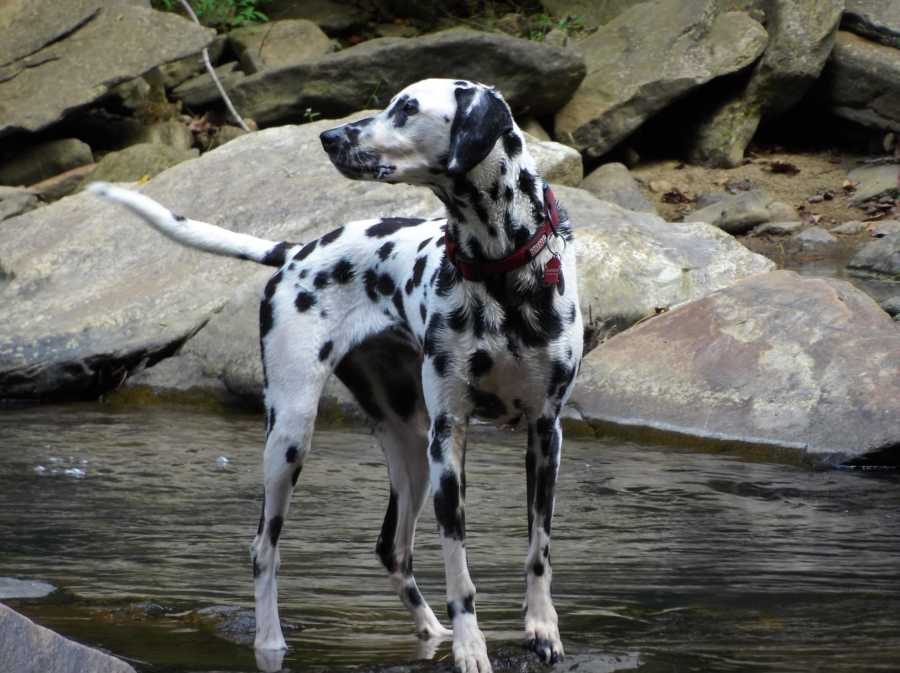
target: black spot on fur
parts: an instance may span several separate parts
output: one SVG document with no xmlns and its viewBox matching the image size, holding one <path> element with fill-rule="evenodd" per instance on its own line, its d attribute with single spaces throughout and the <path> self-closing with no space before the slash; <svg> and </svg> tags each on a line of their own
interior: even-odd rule
<svg viewBox="0 0 900 673">
<path fill-rule="evenodd" d="M 397 565 L 395 555 L 395 538 L 396 534 L 398 513 L 397 498 L 396 492 L 391 487 L 389 498 L 388 508 L 383 523 L 376 545 L 376 553 L 379 558 L 389 573 L 394 573 L 397 569 Z"/>
<path fill-rule="evenodd" d="M 422 596 L 417 587 L 411 585 L 406 587 L 405 592 L 407 603 L 412 607 L 419 607 L 424 603 Z"/>
<path fill-rule="evenodd" d="M 443 455 L 442 442 L 448 438 L 450 433 L 450 424 L 446 414 L 439 414 L 435 419 L 433 423 L 433 434 L 429 450 L 432 458 L 436 462 L 443 462 Z"/>
<path fill-rule="evenodd" d="M 420 303 L 419 310 L 420 308 L 420 316 L 423 323 L 426 321 L 427 313 L 427 309 L 424 303 Z"/>
<path fill-rule="evenodd" d="M 184 216 L 179 214 L 173 213 L 172 214 L 173 218 L 177 221 L 179 222 L 183 222 L 187 220 L 188 219 Z"/>
<path fill-rule="evenodd" d="M 493 367 L 493 361 L 487 351 L 479 349 L 470 357 L 470 371 L 473 377 L 477 378 L 487 373 Z"/>
<path fill-rule="evenodd" d="M 448 314 L 447 323 L 454 331 L 461 332 L 465 330 L 468 323 L 468 314 L 465 306 L 460 306 Z"/>
<path fill-rule="evenodd" d="M 271 543 L 273 546 L 277 545 L 283 526 L 283 517 L 279 515 L 275 515 L 269 521 L 269 535 Z"/>
<path fill-rule="evenodd" d="M 442 330 L 444 326 L 444 320 L 442 314 L 438 313 L 433 313 L 430 318 L 425 332 L 423 350 L 426 355 L 432 355 L 436 353 L 438 332 Z"/>
<path fill-rule="evenodd" d="M 402 294 L 399 288 L 397 288 L 394 293 L 392 297 L 392 301 L 394 305 L 401 320 L 405 321 L 406 323 L 407 319 L 405 308 L 403 301 Z"/>
<path fill-rule="evenodd" d="M 277 418 L 277 414 L 275 408 L 271 407 L 268 412 L 267 419 L 267 437 L 271 432 L 275 426 Z"/>
<path fill-rule="evenodd" d="M 340 227 L 326 234 L 320 238 L 320 243 L 323 247 L 333 242 L 339 238 L 343 232 L 344 228 Z"/>
<path fill-rule="evenodd" d="M 499 197 L 500 186 L 499 181 L 495 181 L 489 189 L 489 196 L 492 200 L 496 202 Z"/>
<path fill-rule="evenodd" d="M 254 579 L 258 577 L 261 573 L 261 569 L 258 563 L 256 558 L 254 557 L 252 561 L 252 572 Z"/>
<path fill-rule="evenodd" d="M 384 218 L 379 222 L 367 228 L 366 235 L 370 237 L 381 238 L 392 234 L 402 228 L 416 226 L 426 221 L 420 218 L 411 218 L 391 217 L 389 218 Z"/>
<path fill-rule="evenodd" d="M 305 246 L 294 255 L 294 260 L 300 261 L 304 259 L 311 254 L 318 244 L 318 240 L 314 240 L 304 245 Z"/>
<path fill-rule="evenodd" d="M 423 276 L 427 263 L 427 257 L 421 256 L 416 258 L 416 260 L 413 266 L 413 274 L 411 278 L 413 287 L 419 287 L 422 281 Z M 411 293 L 410 290 L 407 291 Z"/>
<path fill-rule="evenodd" d="M 458 271 L 445 256 L 442 259 L 441 264 L 438 270 L 438 274 L 436 286 L 436 291 L 439 296 L 448 296 L 460 281 L 460 276 Z"/>
<path fill-rule="evenodd" d="M 395 292 L 395 285 L 391 276 L 386 273 L 383 273 L 378 276 L 377 285 L 377 289 L 380 294 L 385 296 L 389 296 Z"/>
<path fill-rule="evenodd" d="M 433 365 L 437 374 L 441 377 L 445 377 L 450 361 L 450 357 L 448 353 L 443 352 L 436 354 L 433 358 Z"/>
<path fill-rule="evenodd" d="M 475 408 L 475 414 L 481 418 L 490 419 L 500 418 L 506 414 L 506 408 L 504 403 L 496 394 L 482 391 L 472 386 L 469 386 L 469 396 L 473 403 Z"/>
<path fill-rule="evenodd" d="M 304 312 L 308 310 L 318 302 L 314 294 L 304 291 L 300 291 L 295 300 L 295 306 L 299 312 Z"/>
<path fill-rule="evenodd" d="M 264 297 L 260 305 L 260 335 L 262 339 L 271 329 L 274 323 L 273 307 L 271 301 L 279 284 L 283 278 L 283 272 L 280 270 L 270 278 L 265 287 L 264 293 Z"/>
<path fill-rule="evenodd" d="M 329 273 L 326 271 L 320 271 L 315 275 L 313 280 L 313 284 L 316 289 L 321 289 L 327 286 L 330 282 Z"/>
<path fill-rule="evenodd" d="M 522 144 L 521 140 L 512 130 L 503 135 L 502 139 L 505 152 L 510 158 L 514 158 L 520 154 L 522 150 Z"/>
<path fill-rule="evenodd" d="M 441 247 L 445 245 L 445 237 L 446 236 L 442 235 L 435 242 L 435 247 Z"/>
<path fill-rule="evenodd" d="M 406 125 L 409 117 L 419 112 L 419 105 L 417 100 L 406 95 L 402 95 L 388 111 L 387 117 L 393 120 L 393 126 L 400 128 Z"/>
<path fill-rule="evenodd" d="M 464 613 L 474 614 L 475 610 L 474 605 L 474 594 L 469 594 L 463 598 L 462 606 Z"/>
<path fill-rule="evenodd" d="M 295 486 L 302 471 L 302 467 L 300 465 L 294 469 L 291 479 L 292 486 Z"/>
<path fill-rule="evenodd" d="M 543 204 L 537 193 L 535 176 L 526 169 L 522 168 L 518 177 L 518 185 L 520 190 L 528 197 L 532 204 L 532 211 L 533 217 L 536 223 L 543 222 L 544 217 Z"/>
<path fill-rule="evenodd" d="M 457 540 L 463 540 L 465 536 L 465 519 L 464 512 L 460 506 L 460 487 L 455 472 L 445 472 L 440 479 L 440 487 L 434 498 L 434 506 L 436 519 L 445 537 Z"/>
<path fill-rule="evenodd" d="M 325 361 L 330 355 L 333 349 L 334 344 L 332 340 L 329 340 L 324 343 L 320 349 L 318 356 L 320 361 Z"/>
<path fill-rule="evenodd" d="M 381 246 L 377 249 L 377 254 L 381 261 L 385 261 L 395 247 L 395 243 L 392 241 L 387 241 Z"/>
<path fill-rule="evenodd" d="M 262 263 L 266 265 L 279 267 L 283 265 L 285 261 L 286 252 L 290 246 L 291 247 L 289 243 L 283 241 L 278 243 L 269 250 L 262 259 Z"/>
<path fill-rule="evenodd" d="M 564 362 L 558 361 L 553 361 L 551 370 L 550 379 L 548 384 L 547 393 L 548 397 L 554 397 L 558 396 L 558 389 L 566 384 L 569 379 L 569 368 Z"/>
<path fill-rule="evenodd" d="M 533 562 L 532 569 L 534 575 L 539 577 L 544 575 L 545 569 L 543 563 L 539 561 Z"/>
<path fill-rule="evenodd" d="M 377 288 L 378 284 L 378 276 L 373 269 L 367 269 L 364 274 L 363 280 L 366 293 L 370 300 L 377 301 L 379 297 Z"/>
<path fill-rule="evenodd" d="M 451 622 L 455 619 L 456 613 L 456 609 L 454 603 L 451 601 L 447 601 L 447 612 L 449 621 Z"/>
<path fill-rule="evenodd" d="M 334 281 L 340 284 L 346 284 L 353 280 L 355 273 L 353 264 L 347 259 L 341 259 L 333 266 L 332 275 Z"/>
<path fill-rule="evenodd" d="M 480 298 L 476 298 L 473 302 L 472 316 L 473 328 L 473 333 L 476 338 L 480 338 L 484 335 L 486 326 L 485 315 L 485 307 L 483 302 Z"/>
<path fill-rule="evenodd" d="M 298 455 L 298 450 L 297 446 L 290 446 L 286 451 L 285 456 L 286 462 L 291 463 L 296 462 Z"/>
<path fill-rule="evenodd" d="M 577 305 L 573 302 L 570 307 L 568 315 L 567 320 L 569 324 L 573 324 L 575 322 L 577 315 Z"/>
<path fill-rule="evenodd" d="M 421 252 L 428 244 L 433 239 L 430 237 L 422 241 L 421 241 L 417 247 L 417 252 Z"/>
</svg>

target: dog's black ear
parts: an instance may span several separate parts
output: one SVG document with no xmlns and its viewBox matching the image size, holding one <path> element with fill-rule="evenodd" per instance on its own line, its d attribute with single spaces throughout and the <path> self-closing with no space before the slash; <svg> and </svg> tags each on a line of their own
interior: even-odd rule
<svg viewBox="0 0 900 673">
<path fill-rule="evenodd" d="M 451 130 L 447 169 L 448 174 L 454 176 L 466 174 L 487 156 L 499 138 L 513 127 L 513 120 L 508 106 L 494 90 L 482 87 L 458 87 L 455 92 L 457 107 Z"/>
</svg>

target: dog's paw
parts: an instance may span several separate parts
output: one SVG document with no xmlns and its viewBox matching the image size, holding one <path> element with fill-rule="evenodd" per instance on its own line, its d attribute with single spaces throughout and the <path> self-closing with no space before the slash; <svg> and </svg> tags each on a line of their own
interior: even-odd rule
<svg viewBox="0 0 900 673">
<path fill-rule="evenodd" d="M 483 634 L 477 626 L 471 627 L 461 627 L 458 632 L 454 632 L 453 652 L 456 670 L 460 673 L 492 673 L 492 668 L 488 658 L 485 640 Z"/>
<path fill-rule="evenodd" d="M 557 624 L 550 622 L 542 622 L 535 620 L 528 620 L 526 627 L 526 647 L 536 654 L 543 663 L 554 664 L 563 660 L 564 652 Z"/>
</svg>

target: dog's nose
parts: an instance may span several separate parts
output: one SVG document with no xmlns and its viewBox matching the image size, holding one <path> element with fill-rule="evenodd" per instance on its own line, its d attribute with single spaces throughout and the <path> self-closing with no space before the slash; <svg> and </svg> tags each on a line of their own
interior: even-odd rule
<svg viewBox="0 0 900 673">
<path fill-rule="evenodd" d="M 340 129 L 330 129 L 320 134 L 320 140 L 325 151 L 329 153 L 337 149 L 340 144 L 343 134 Z"/>
</svg>

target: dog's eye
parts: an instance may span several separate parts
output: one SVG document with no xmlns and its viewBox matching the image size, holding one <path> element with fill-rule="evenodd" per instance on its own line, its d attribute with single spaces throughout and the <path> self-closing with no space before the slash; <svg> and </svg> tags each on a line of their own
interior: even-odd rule
<svg viewBox="0 0 900 673">
<path fill-rule="evenodd" d="M 418 101 L 414 99 L 410 99 L 405 102 L 403 106 L 402 111 L 408 116 L 415 114 L 419 111 Z"/>
</svg>

